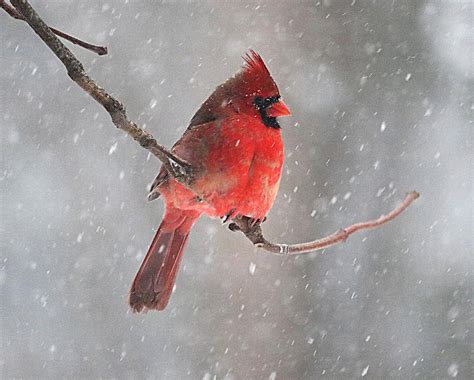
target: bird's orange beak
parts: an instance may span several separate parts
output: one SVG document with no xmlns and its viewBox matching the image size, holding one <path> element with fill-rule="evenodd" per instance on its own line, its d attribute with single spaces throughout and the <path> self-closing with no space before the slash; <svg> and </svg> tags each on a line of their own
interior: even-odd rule
<svg viewBox="0 0 474 380">
<path fill-rule="evenodd" d="M 286 105 L 282 100 L 281 100 L 269 107 L 267 111 L 267 115 L 270 117 L 279 117 L 292 115 L 289 109 Z"/>
</svg>

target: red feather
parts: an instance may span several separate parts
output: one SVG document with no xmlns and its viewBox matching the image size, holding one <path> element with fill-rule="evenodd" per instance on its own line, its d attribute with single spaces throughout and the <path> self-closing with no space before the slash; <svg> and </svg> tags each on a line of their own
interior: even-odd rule
<svg viewBox="0 0 474 380">
<path fill-rule="evenodd" d="M 250 49 L 249 53 L 243 56 L 245 63 L 243 67 L 249 74 L 255 74 L 262 75 L 262 74 L 270 76 L 269 70 L 267 68 L 263 60 L 259 54 L 254 51 L 255 50 Z"/>
</svg>

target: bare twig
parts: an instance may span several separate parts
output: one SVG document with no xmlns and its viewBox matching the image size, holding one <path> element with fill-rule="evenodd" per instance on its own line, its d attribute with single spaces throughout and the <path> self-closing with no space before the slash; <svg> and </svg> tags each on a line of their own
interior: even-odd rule
<svg viewBox="0 0 474 380">
<path fill-rule="evenodd" d="M 74 81 L 85 91 L 106 109 L 116 127 L 127 133 L 143 147 L 160 159 L 171 176 L 181 183 L 188 187 L 194 181 L 194 176 L 190 165 L 169 151 L 163 146 L 159 144 L 153 136 L 148 132 L 138 127 L 137 124 L 128 119 L 125 108 L 122 103 L 110 95 L 102 88 L 97 85 L 85 72 L 82 64 L 72 53 L 55 35 L 26 0 L 11 0 L 12 4 L 25 20 L 60 60 L 66 68 L 69 76 Z"/>
<path fill-rule="evenodd" d="M 52 27 L 49 27 L 53 33 L 69 41 L 74 44 L 75 44 L 100 55 L 107 55 L 108 51 L 107 47 L 94 45 L 78 39 Z M 0 0 L 0 8 L 2 8 L 12 17 L 19 20 L 25 21 L 23 17 L 15 8 L 11 6 L 4 0 Z"/>
<path fill-rule="evenodd" d="M 306 243 L 292 244 L 293 245 L 271 243 L 264 238 L 260 224 L 254 224 L 249 217 L 234 218 L 229 227 L 232 231 L 241 231 L 256 246 L 277 255 L 292 255 L 312 252 L 326 248 L 346 241 L 349 236 L 359 231 L 375 228 L 380 226 L 394 219 L 406 209 L 419 197 L 419 193 L 413 191 L 408 193 L 402 203 L 386 215 L 382 215 L 377 219 L 365 222 L 357 223 L 336 232 L 326 237 Z"/>
<path fill-rule="evenodd" d="M 66 68 L 69 76 L 85 91 L 104 107 L 111 117 L 114 124 L 120 129 L 126 132 L 143 147 L 155 155 L 163 164 L 171 176 L 189 189 L 195 179 L 192 167 L 158 143 L 150 133 L 138 127 L 136 123 L 129 120 L 126 114 L 124 105 L 99 86 L 86 74 L 82 65 L 67 47 L 57 38 L 53 32 L 44 22 L 26 0 L 10 0 L 15 9 L 11 8 L 22 17 L 33 29 L 61 61 Z M 419 196 L 418 192 L 413 191 L 408 194 L 400 205 L 388 214 L 375 220 L 352 225 L 333 234 L 315 241 L 305 243 L 288 245 L 271 243 L 264 238 L 260 224 L 247 217 L 234 217 L 229 227 L 232 231 L 241 231 L 256 246 L 275 254 L 288 255 L 307 253 L 322 249 L 344 242 L 348 237 L 356 232 L 373 228 L 380 226 L 394 219 L 413 203 Z M 18 18 L 5 7 L 5 2 L 0 0 L 0 5 L 13 17 Z"/>
<path fill-rule="evenodd" d="M 55 28 L 51 27 L 50 26 L 51 31 L 57 35 L 69 41 L 74 44 L 78 45 L 86 49 L 96 53 L 101 56 L 101 55 L 105 55 L 109 52 L 106 46 L 100 46 L 94 45 L 78 39 L 63 32 Z"/>
</svg>

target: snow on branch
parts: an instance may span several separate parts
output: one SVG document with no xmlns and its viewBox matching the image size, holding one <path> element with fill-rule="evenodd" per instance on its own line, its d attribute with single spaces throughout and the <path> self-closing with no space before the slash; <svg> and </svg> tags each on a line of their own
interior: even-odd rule
<svg viewBox="0 0 474 380">
<path fill-rule="evenodd" d="M 110 115 L 115 126 L 125 132 L 142 146 L 157 157 L 163 164 L 168 172 L 174 179 L 192 190 L 191 186 L 195 179 L 193 168 L 186 162 L 158 143 L 156 139 L 148 132 L 140 128 L 127 117 L 124 105 L 98 85 L 86 74 L 82 64 L 62 42 L 58 39 L 57 35 L 90 50 L 100 53 L 94 49 L 90 49 L 91 45 L 49 27 L 40 17 L 26 0 L 11 0 L 12 7 L 3 0 L 0 0 L 0 5 L 11 17 L 26 21 L 30 26 L 61 61 L 67 70 L 69 77 L 94 99 L 105 108 Z M 260 223 L 256 223 L 250 218 L 245 216 L 233 218 L 229 228 L 233 231 L 240 231 L 256 246 L 274 254 L 283 255 L 293 255 L 317 251 L 344 242 L 349 236 L 359 231 L 375 228 L 389 222 L 397 217 L 415 201 L 420 195 L 415 191 L 408 193 L 402 203 L 390 212 L 374 220 L 354 224 L 326 237 L 305 243 L 287 245 L 270 243 L 263 235 Z"/>
</svg>

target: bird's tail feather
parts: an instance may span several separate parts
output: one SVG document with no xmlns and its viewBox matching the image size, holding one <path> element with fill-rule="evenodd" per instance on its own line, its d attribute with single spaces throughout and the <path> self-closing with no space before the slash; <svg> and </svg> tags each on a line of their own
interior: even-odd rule
<svg viewBox="0 0 474 380">
<path fill-rule="evenodd" d="M 162 222 L 157 232 L 137 274 L 131 287 L 129 301 L 130 305 L 135 312 L 146 311 L 150 309 L 163 310 L 167 305 L 171 295 L 181 260 L 183 251 L 192 226 L 201 214 L 192 210 L 182 210 L 171 207 L 168 207 Z"/>
</svg>

